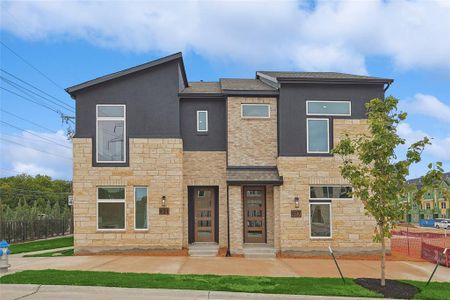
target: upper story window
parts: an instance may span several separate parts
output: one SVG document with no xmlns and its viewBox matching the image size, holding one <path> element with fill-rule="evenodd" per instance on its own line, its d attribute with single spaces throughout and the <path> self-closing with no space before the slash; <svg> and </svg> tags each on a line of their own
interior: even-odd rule
<svg viewBox="0 0 450 300">
<path fill-rule="evenodd" d="M 198 112 L 197 110 L 197 132 L 208 132 L 208 111 L 203 110 L 199 110 Z"/>
<path fill-rule="evenodd" d="M 351 116 L 351 101 L 317 101 L 307 100 L 306 102 L 307 108 L 307 115 L 320 115 L 341 116 Z"/>
<path fill-rule="evenodd" d="M 307 153 L 329 153 L 329 119 L 319 119 L 307 118 Z"/>
<path fill-rule="evenodd" d="M 123 163 L 127 160 L 125 159 L 126 147 L 126 105 L 97 105 L 96 118 L 97 127 L 96 138 L 96 161 L 100 163 Z"/>
<path fill-rule="evenodd" d="M 310 199 L 347 199 L 351 200 L 352 198 L 352 187 L 350 186 L 341 185 L 337 185 L 335 186 L 310 186 Z"/>
<path fill-rule="evenodd" d="M 241 104 L 241 117 L 244 118 L 270 118 L 270 105 L 268 104 Z"/>
</svg>

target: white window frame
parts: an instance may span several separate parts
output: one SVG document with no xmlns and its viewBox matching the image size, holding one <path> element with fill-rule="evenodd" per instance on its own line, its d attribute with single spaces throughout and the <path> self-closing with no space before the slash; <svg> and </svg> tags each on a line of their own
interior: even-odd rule
<svg viewBox="0 0 450 300">
<path fill-rule="evenodd" d="M 271 108 L 270 104 L 262 103 L 241 103 L 241 118 L 248 119 L 269 119 L 271 115 Z M 268 116 L 244 116 L 243 111 L 243 107 L 246 106 L 264 106 L 268 107 Z"/>
<path fill-rule="evenodd" d="M 309 199 L 315 201 L 331 200 L 344 201 L 349 201 L 354 200 L 353 194 L 351 198 L 311 198 L 310 189 L 309 191 Z M 353 188 L 351 185 L 347 185 L 343 184 L 342 185 L 332 184 L 325 184 L 323 185 L 311 185 L 308 187 L 351 187 L 353 192 Z"/>
<path fill-rule="evenodd" d="M 327 118 L 307 118 L 306 121 L 306 126 L 307 148 L 307 153 L 328 154 L 329 152 L 330 154 L 330 136 L 329 119 Z M 310 151 L 309 148 L 309 120 L 326 120 L 327 124 L 327 151 Z"/>
<path fill-rule="evenodd" d="M 352 112 L 352 106 L 351 101 L 345 100 L 338 100 L 334 101 L 326 100 L 307 100 L 306 103 L 306 113 L 307 115 L 316 116 L 351 116 Z M 316 102 L 333 103 L 348 103 L 349 105 L 349 114 L 341 114 L 337 113 L 333 114 L 329 113 L 325 114 L 317 113 L 309 113 L 309 103 L 318 103 Z"/>
<path fill-rule="evenodd" d="M 134 201 L 134 230 L 137 231 L 146 231 L 148 230 L 150 226 L 149 221 L 150 223 L 149 214 L 149 196 L 148 186 L 134 186 L 133 193 L 134 193 L 133 197 Z M 139 188 L 145 188 L 146 190 L 147 202 L 146 206 L 147 214 L 147 227 L 145 228 L 137 228 L 136 223 L 136 189 L 138 189 Z"/>
<path fill-rule="evenodd" d="M 96 189 L 97 196 L 96 225 L 97 231 L 126 231 L 127 226 L 126 211 L 126 187 L 124 186 L 97 186 Z M 124 228 L 110 228 L 112 229 L 104 228 L 99 228 L 99 203 L 124 203 Z M 99 199 L 99 188 L 123 188 L 124 190 L 124 199 Z"/>
<path fill-rule="evenodd" d="M 309 231 L 310 239 L 319 240 L 329 240 L 333 238 L 332 213 L 332 203 L 330 202 L 322 202 L 318 201 L 320 202 L 309 202 L 309 212 L 308 216 L 309 220 Z M 312 226 L 311 209 L 311 205 L 315 205 L 313 204 L 325 204 L 329 205 L 330 213 L 330 236 L 328 237 L 322 237 L 312 236 Z"/>
<path fill-rule="evenodd" d="M 124 104 L 97 104 L 96 107 L 96 163 L 126 163 L 127 159 L 126 144 L 127 139 L 126 130 L 126 105 Z M 124 123 L 124 129 L 123 127 L 124 135 L 123 147 L 124 155 L 124 160 L 120 161 L 99 161 L 98 154 L 99 143 L 97 142 L 99 141 L 98 136 L 98 129 L 99 121 L 123 121 Z M 119 106 L 124 108 L 124 116 L 122 117 L 99 117 L 98 114 L 99 107 L 103 107 L 102 106 L 108 107 L 109 106 Z"/>
<path fill-rule="evenodd" d="M 197 110 L 197 132 L 208 132 L 209 127 L 208 124 L 209 126 L 208 122 L 209 124 L 208 115 L 208 111 L 206 110 Z M 206 113 L 206 128 L 205 130 L 201 129 L 200 128 L 200 118 L 199 120 L 200 113 L 204 113 L 202 112 Z"/>
</svg>

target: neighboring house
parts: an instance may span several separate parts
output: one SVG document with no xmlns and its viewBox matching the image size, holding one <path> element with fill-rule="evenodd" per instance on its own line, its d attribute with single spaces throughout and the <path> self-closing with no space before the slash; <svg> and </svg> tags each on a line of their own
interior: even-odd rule
<svg viewBox="0 0 450 300">
<path fill-rule="evenodd" d="M 323 72 L 256 72 L 256 79 L 221 79 L 217 82 L 188 82 L 181 53 L 170 56 L 70 87 L 66 90 L 76 101 L 76 133 L 73 139 L 73 171 L 75 249 L 77 253 L 107 251 L 162 251 L 175 254 L 185 253 L 214 255 L 229 250 L 232 255 L 308 255 L 327 252 L 329 245 L 342 253 L 370 253 L 379 247 L 372 239 L 375 222 L 365 214 L 362 203 L 349 195 L 351 188 L 340 175 L 339 166 L 341 159 L 329 153 L 333 146 L 347 133 L 353 136 L 367 132 L 366 103 L 374 98 L 381 98 L 393 80 L 373 77 Z"/>
<path fill-rule="evenodd" d="M 405 221 L 409 223 L 417 223 L 421 220 L 428 220 L 440 218 L 445 218 L 450 219 L 450 201 L 445 199 L 444 199 L 442 191 L 432 190 L 425 193 L 419 204 L 414 203 L 411 205 L 412 207 L 407 213 L 405 217 Z M 443 189 L 447 189 L 450 193 L 450 172 L 444 173 L 443 181 L 440 184 Z M 420 178 L 412 179 L 407 181 L 409 182 L 407 183 L 419 186 L 420 187 L 422 183 Z M 410 192 L 405 200 L 413 202 L 412 201 L 414 194 Z"/>
</svg>

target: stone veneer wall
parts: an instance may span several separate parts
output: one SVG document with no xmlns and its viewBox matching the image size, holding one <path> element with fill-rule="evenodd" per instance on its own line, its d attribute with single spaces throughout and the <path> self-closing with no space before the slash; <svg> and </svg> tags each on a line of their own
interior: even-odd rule
<svg viewBox="0 0 450 300">
<path fill-rule="evenodd" d="M 278 157 L 278 164 L 279 174 L 283 176 L 284 182 L 280 189 L 279 225 L 282 230 L 278 233 L 281 253 L 302 253 L 311 254 L 315 252 L 320 253 L 325 253 L 330 245 L 340 253 L 368 253 L 378 250 L 380 246 L 372 241 L 375 222 L 373 218 L 366 216 L 362 202 L 356 199 L 350 200 L 333 200 L 331 205 L 332 239 L 310 239 L 309 185 L 320 185 L 347 184 L 340 174 L 339 167 L 342 160 L 338 157 Z M 346 133 L 353 135 L 367 132 L 367 120 L 335 119 L 333 123 L 334 128 L 334 141 L 335 145 Z M 302 212 L 302 218 L 291 218 L 290 211 L 295 208 L 294 199 L 297 195 L 300 199 L 300 208 Z"/>
<path fill-rule="evenodd" d="M 74 203 L 74 227 L 75 253 L 90 252 L 140 249 L 138 250 L 167 249 L 181 250 L 183 242 L 183 151 L 181 139 L 155 139 L 129 138 L 129 167 L 92 167 L 92 140 L 88 138 L 73 138 L 73 181 Z M 97 186 L 126 186 L 126 230 L 107 231 L 97 230 L 97 207 L 96 190 Z M 149 196 L 148 203 L 149 229 L 145 231 L 134 231 L 134 186 L 147 186 Z M 162 194 L 167 197 L 167 205 L 170 209 L 170 215 L 159 215 Z"/>
<path fill-rule="evenodd" d="M 234 97 L 228 97 L 227 101 L 228 119 L 228 165 L 233 166 L 275 166 L 277 161 L 277 98 Z M 270 118 L 241 118 L 241 104 L 246 103 L 270 104 Z"/>
<path fill-rule="evenodd" d="M 227 195 L 226 172 L 226 151 L 185 151 L 183 159 L 183 176 L 184 182 L 183 186 L 184 204 L 184 211 L 183 222 L 184 226 L 183 235 L 183 246 L 188 247 L 188 211 L 187 207 L 188 199 L 188 186 L 219 186 L 219 247 L 227 247 Z"/>
</svg>

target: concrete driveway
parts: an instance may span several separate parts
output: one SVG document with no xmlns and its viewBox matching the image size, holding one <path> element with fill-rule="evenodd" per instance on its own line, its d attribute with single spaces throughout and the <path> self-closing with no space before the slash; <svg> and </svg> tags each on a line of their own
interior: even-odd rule
<svg viewBox="0 0 450 300">
<path fill-rule="evenodd" d="M 206 274 L 229 275 L 272 276 L 290 277 L 294 276 L 307 277 L 340 277 L 332 259 L 317 258 L 251 258 L 229 257 L 168 257 L 146 256 L 85 256 L 51 257 L 38 257 L 28 258 L 12 255 L 10 259 L 11 271 L 49 269 L 99 271 L 182 274 Z M 387 277 L 393 279 L 406 279 L 427 281 L 435 265 L 427 262 L 397 261 L 387 261 Z M 338 260 L 344 276 L 353 278 L 364 277 L 370 277 L 375 278 L 379 277 L 380 271 L 379 261 L 373 260 Z M 432 281 L 450 282 L 450 268 L 439 267 Z"/>
</svg>

